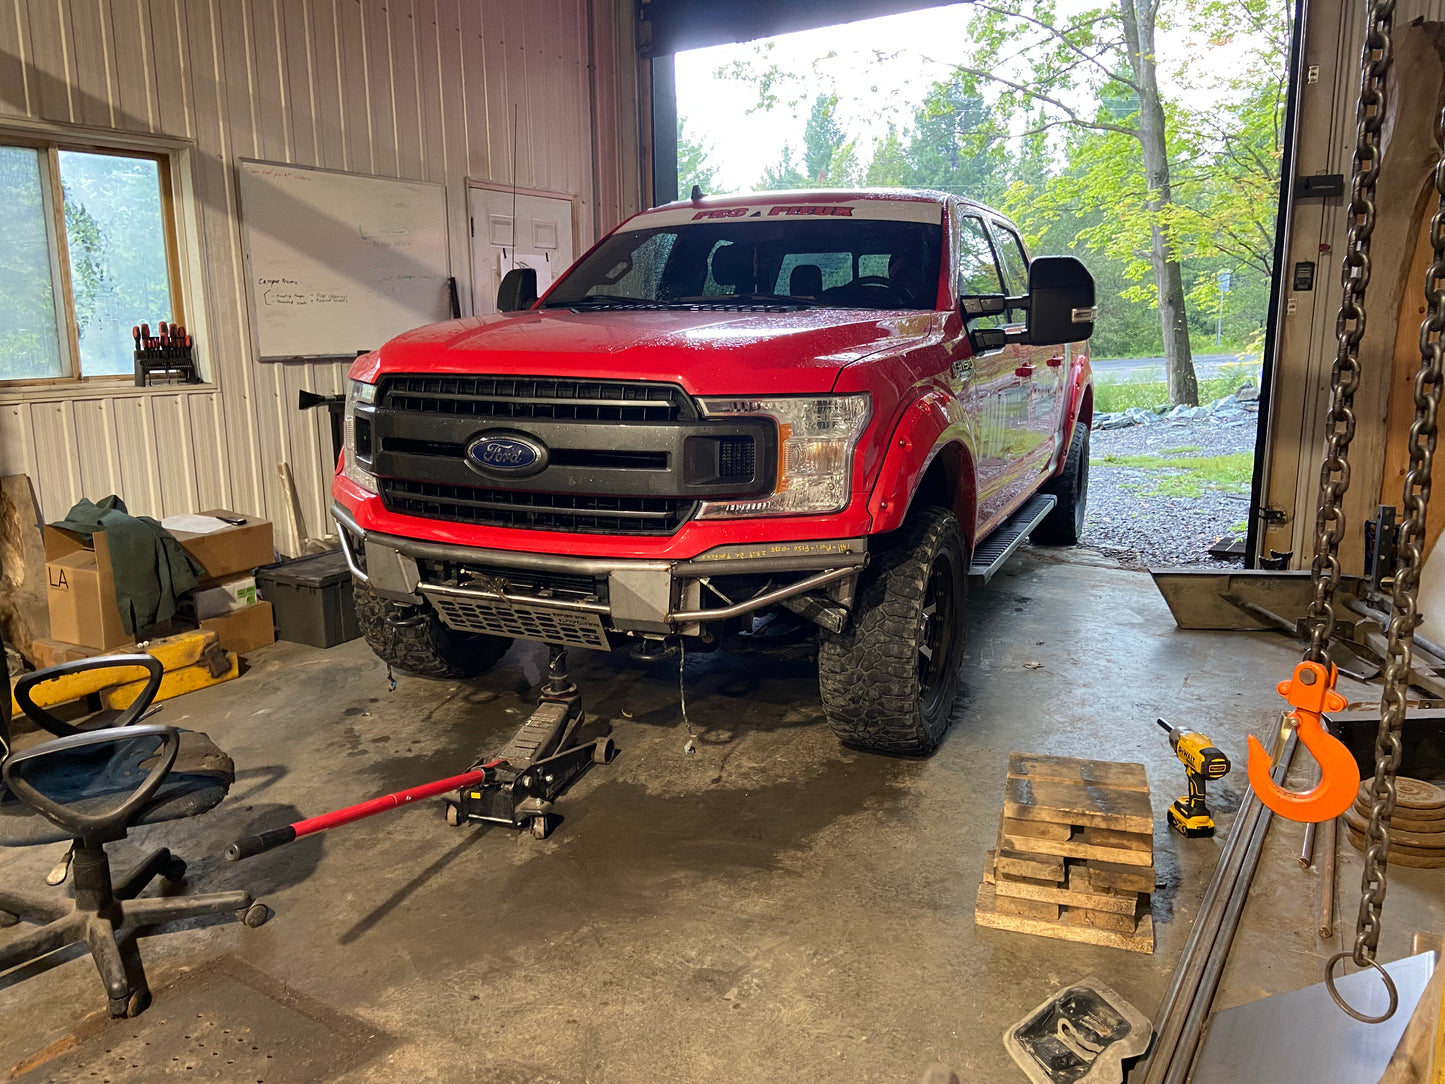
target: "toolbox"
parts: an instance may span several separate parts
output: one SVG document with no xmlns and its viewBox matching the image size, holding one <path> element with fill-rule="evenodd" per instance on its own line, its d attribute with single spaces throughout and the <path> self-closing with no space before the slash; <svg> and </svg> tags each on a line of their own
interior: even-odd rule
<svg viewBox="0 0 1445 1084">
<path fill-rule="evenodd" d="M 256 582 L 259 596 L 273 606 L 277 639 L 325 648 L 357 638 L 360 634 L 355 611 L 351 573 L 343 555 L 339 550 L 268 565 L 256 570 Z"/>
</svg>

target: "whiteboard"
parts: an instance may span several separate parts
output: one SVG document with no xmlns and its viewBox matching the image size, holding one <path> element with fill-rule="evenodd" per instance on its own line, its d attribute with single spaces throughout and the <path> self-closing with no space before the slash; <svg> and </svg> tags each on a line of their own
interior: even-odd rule
<svg viewBox="0 0 1445 1084">
<path fill-rule="evenodd" d="M 240 159 L 239 186 L 249 286 L 259 358 L 266 361 L 300 357 L 340 357 L 374 349 L 399 333 L 450 317 L 448 242 L 444 185 Z"/>
</svg>

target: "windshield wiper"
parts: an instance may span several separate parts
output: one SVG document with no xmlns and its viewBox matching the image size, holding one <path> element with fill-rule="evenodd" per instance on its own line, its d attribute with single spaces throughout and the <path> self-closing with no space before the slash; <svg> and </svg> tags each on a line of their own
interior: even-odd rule
<svg viewBox="0 0 1445 1084">
<path fill-rule="evenodd" d="M 550 301 L 547 308 L 610 307 L 626 307 L 649 306 L 663 304 L 656 300 L 622 295 L 588 294 L 581 298 L 569 301 Z"/>
<path fill-rule="evenodd" d="M 794 296 L 769 293 L 741 293 L 732 295 L 704 295 L 678 299 L 680 303 L 696 306 L 780 305 L 801 308 L 810 308 L 816 305 L 815 301 Z"/>
</svg>

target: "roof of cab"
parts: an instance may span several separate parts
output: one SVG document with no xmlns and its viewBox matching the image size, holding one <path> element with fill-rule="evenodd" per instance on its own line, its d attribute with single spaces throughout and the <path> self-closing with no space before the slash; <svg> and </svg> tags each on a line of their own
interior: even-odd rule
<svg viewBox="0 0 1445 1084">
<path fill-rule="evenodd" d="M 988 210 L 994 210 L 975 200 L 938 190 L 907 188 L 878 188 L 770 190 L 711 196 L 705 195 L 699 200 L 682 199 L 642 211 L 641 215 L 690 207 L 703 208 L 719 208 L 756 203 L 763 200 L 805 200 L 811 203 L 823 203 L 865 200 L 935 203 L 944 204 L 952 199 Z"/>
</svg>

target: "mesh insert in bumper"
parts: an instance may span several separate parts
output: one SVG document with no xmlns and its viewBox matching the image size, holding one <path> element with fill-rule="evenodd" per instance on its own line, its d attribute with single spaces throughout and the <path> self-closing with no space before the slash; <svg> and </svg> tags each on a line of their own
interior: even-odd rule
<svg viewBox="0 0 1445 1084">
<path fill-rule="evenodd" d="M 437 610 L 444 624 L 457 631 L 489 634 L 605 651 L 612 649 L 599 614 L 530 606 L 430 592 L 424 584 L 421 589 Z"/>
</svg>

